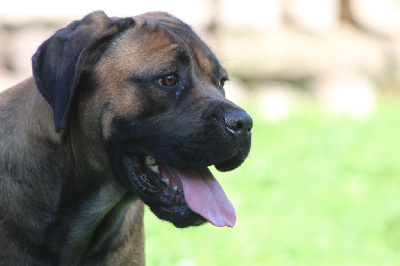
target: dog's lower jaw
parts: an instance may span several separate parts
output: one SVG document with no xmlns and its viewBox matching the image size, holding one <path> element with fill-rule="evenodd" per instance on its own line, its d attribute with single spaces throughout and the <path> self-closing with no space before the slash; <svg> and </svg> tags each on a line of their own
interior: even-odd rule
<svg viewBox="0 0 400 266">
<path fill-rule="evenodd" d="M 152 157 L 148 155 L 128 154 L 123 154 L 121 166 L 120 177 L 127 187 L 136 193 L 150 208 L 155 215 L 159 218 L 170 222 L 179 228 L 201 225 L 207 221 L 214 225 L 219 227 L 228 226 L 233 227 L 236 220 L 236 215 L 233 206 L 220 185 L 206 165 L 198 169 L 187 169 L 183 170 L 168 166 Z"/>
<path fill-rule="evenodd" d="M 175 182 L 171 176 L 168 180 L 163 180 L 160 173 L 154 172 L 154 167 L 150 165 L 145 161 L 148 156 L 132 155 L 125 155 L 123 158 L 123 167 L 125 171 L 124 174 L 120 172 L 122 181 L 127 187 L 138 195 L 149 207 L 152 212 L 160 219 L 170 222 L 178 228 L 182 228 L 204 224 L 206 220 L 198 214 L 192 211 L 186 203 L 184 199 L 184 195 L 182 185 L 177 179 Z M 163 168 L 158 171 L 167 172 L 166 166 L 160 164 L 159 167 Z"/>
</svg>

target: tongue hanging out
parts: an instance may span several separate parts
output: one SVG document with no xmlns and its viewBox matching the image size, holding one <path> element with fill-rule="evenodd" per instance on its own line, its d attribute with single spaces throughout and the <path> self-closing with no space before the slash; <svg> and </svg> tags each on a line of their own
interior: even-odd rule
<svg viewBox="0 0 400 266">
<path fill-rule="evenodd" d="M 181 179 L 184 190 L 185 200 L 191 210 L 197 213 L 214 225 L 220 227 L 226 226 L 233 227 L 236 221 L 236 215 L 233 207 L 220 185 L 209 170 L 207 168 L 199 170 L 177 171 Z"/>
<path fill-rule="evenodd" d="M 224 192 L 222 188 L 212 174 L 207 168 L 199 170 L 178 170 L 170 168 L 168 170 L 170 175 L 180 179 L 183 187 L 185 200 L 191 210 L 200 215 L 214 225 L 220 227 L 226 226 L 233 227 L 236 221 L 236 216 L 234 208 Z M 167 174 L 162 171 L 161 172 L 162 175 Z"/>
</svg>

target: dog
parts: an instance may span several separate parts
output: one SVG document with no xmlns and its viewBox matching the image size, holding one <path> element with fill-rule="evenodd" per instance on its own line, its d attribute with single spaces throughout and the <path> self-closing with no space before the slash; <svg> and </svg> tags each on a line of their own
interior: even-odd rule
<svg viewBox="0 0 400 266">
<path fill-rule="evenodd" d="M 208 47 L 187 24 L 167 13 L 155 12 L 127 18 L 108 17 L 103 11 L 96 11 L 59 30 L 39 47 L 32 58 L 33 76 L 0 94 L 0 265 L 141 265 L 145 264 L 143 225 L 144 203 L 158 218 L 170 222 L 178 228 L 201 225 L 207 221 L 216 226 L 234 226 L 236 218 L 234 209 L 221 187 L 208 169 L 212 164 L 220 171 L 230 171 L 240 166 L 248 155 L 251 145 L 252 119 L 245 111 L 225 98 L 224 84 L 228 79 L 228 74 Z"/>
</svg>

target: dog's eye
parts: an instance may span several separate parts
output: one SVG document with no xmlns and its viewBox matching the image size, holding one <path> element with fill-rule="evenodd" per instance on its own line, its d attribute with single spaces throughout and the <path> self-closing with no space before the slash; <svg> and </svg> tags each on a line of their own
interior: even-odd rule
<svg viewBox="0 0 400 266">
<path fill-rule="evenodd" d="M 159 80 L 160 85 L 164 86 L 169 87 L 176 85 L 179 81 L 179 79 L 177 75 L 175 74 L 170 74 L 166 76 L 165 76 L 160 79 Z"/>
<path fill-rule="evenodd" d="M 222 78 L 219 82 L 218 84 L 218 88 L 221 90 L 225 89 L 224 88 L 225 82 L 229 80 L 228 78 Z"/>
</svg>

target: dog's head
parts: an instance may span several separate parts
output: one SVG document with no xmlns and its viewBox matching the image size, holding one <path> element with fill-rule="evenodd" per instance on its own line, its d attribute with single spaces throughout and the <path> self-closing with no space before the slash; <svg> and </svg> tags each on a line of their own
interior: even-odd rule
<svg viewBox="0 0 400 266">
<path fill-rule="evenodd" d="M 115 179 L 142 199 L 159 218 L 170 221 L 177 227 L 183 227 L 202 224 L 205 219 L 218 226 L 233 226 L 236 218 L 233 207 L 207 167 L 214 165 L 219 171 L 229 171 L 241 165 L 250 151 L 252 120 L 248 114 L 224 97 L 224 84 L 228 77 L 227 73 L 207 46 L 185 23 L 165 13 L 149 13 L 133 18 L 110 18 L 101 12 L 95 12 L 58 31 L 48 40 L 42 44 L 33 58 L 33 73 L 38 89 L 51 106 L 54 113 L 55 130 L 61 133 L 69 128 L 101 144 L 100 152 L 105 154 L 110 162 L 103 167 L 108 167 Z"/>
</svg>

